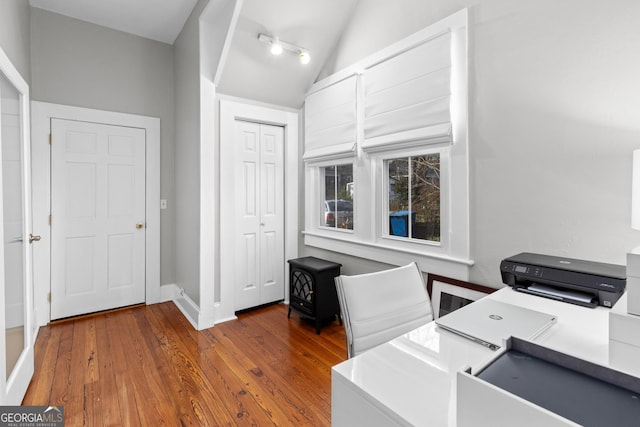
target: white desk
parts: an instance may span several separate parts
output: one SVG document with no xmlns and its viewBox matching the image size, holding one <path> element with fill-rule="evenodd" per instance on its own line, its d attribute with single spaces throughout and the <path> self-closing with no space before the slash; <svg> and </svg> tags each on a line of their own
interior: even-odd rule
<svg viewBox="0 0 640 427">
<path fill-rule="evenodd" d="M 456 400 L 455 380 L 457 372 L 467 366 L 481 366 L 495 353 L 483 346 L 438 328 L 433 321 L 422 327 L 333 367 L 332 372 L 332 425 L 336 427 L 408 425 L 423 426 L 455 426 Z M 507 287 L 485 297 L 556 315 L 558 322 L 533 341 L 574 356 L 603 365 L 608 365 L 608 333 L 609 309 L 599 307 L 592 309 L 517 292 Z"/>
</svg>

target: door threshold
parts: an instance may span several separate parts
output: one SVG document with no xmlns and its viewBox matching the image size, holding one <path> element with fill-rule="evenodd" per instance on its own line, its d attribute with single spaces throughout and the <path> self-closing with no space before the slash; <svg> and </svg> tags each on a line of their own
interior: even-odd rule
<svg viewBox="0 0 640 427">
<path fill-rule="evenodd" d="M 146 303 L 139 303 L 136 304 L 110 309 L 95 312 L 73 316 L 63 318 L 50 321 L 47 325 L 52 325 L 64 323 L 79 320 L 85 319 L 98 316 L 121 311 L 128 310 L 132 309 L 146 306 Z"/>
<path fill-rule="evenodd" d="M 236 310 L 234 314 L 241 314 L 256 310 L 270 306 L 280 304 L 284 302 L 284 301 L 285 300 L 282 299 L 266 303 L 251 307 L 239 310 Z"/>
</svg>

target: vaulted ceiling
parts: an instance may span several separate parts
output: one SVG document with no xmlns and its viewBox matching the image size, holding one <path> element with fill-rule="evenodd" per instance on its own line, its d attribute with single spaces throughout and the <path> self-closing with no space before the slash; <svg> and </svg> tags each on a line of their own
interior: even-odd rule
<svg viewBox="0 0 640 427">
<path fill-rule="evenodd" d="M 315 81 L 339 40 L 358 0 L 244 0 L 218 88 L 219 93 L 295 108 L 301 107 L 304 95 Z M 192 0 L 29 0 L 32 6 L 103 26 L 166 43 L 173 44 L 197 2 Z M 257 40 L 260 33 L 278 37 L 283 41 L 308 49 L 311 55 L 310 64 L 300 64 L 296 55 L 286 51 L 281 56 L 272 56 L 267 45 Z"/>
<path fill-rule="evenodd" d="M 304 95 L 315 81 L 337 43 L 348 22 L 357 0 L 245 0 L 242 9 L 219 87 L 218 92 L 295 108 L 302 106 Z M 260 33 L 278 37 L 283 41 L 309 50 L 311 57 L 310 64 L 302 65 L 295 54 L 285 51 L 282 55 L 274 56 L 269 51 L 269 46 L 257 40 Z"/>
<path fill-rule="evenodd" d="M 29 0 L 32 6 L 88 22 L 166 43 L 173 44 L 198 0 Z"/>
</svg>

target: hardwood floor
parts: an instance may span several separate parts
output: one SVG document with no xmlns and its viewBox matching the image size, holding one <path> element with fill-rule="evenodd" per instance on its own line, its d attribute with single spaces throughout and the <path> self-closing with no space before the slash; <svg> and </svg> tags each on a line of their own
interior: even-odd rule
<svg viewBox="0 0 640 427">
<path fill-rule="evenodd" d="M 47 326 L 40 329 L 35 348 L 35 373 L 24 400 L 23 405 L 64 405 L 66 426 L 255 425 L 329 426 L 331 419 L 331 367 L 347 358 L 344 330 L 336 321 L 324 327 L 320 335 L 316 335 L 314 325 L 294 313 L 287 319 L 287 305 L 279 304 L 240 314 L 237 320 L 226 322 L 204 331 L 195 331 L 172 302 L 124 310 Z"/>
</svg>

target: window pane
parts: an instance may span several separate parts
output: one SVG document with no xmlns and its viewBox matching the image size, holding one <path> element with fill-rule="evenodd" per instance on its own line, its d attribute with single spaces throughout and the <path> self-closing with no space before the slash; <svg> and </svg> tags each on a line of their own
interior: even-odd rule
<svg viewBox="0 0 640 427">
<path fill-rule="evenodd" d="M 353 174 L 353 164 L 331 166 L 321 168 L 324 178 L 324 187 L 323 214 L 321 218 L 321 226 L 348 229 L 353 229 L 353 195 L 354 191 Z"/>
<path fill-rule="evenodd" d="M 431 241 L 440 241 L 440 154 L 435 154 L 397 159 L 387 161 L 388 181 L 388 195 L 389 235 Z"/>
<path fill-rule="evenodd" d="M 322 168 L 321 169 L 324 173 L 324 199 L 323 215 L 321 218 L 321 226 L 335 227 L 335 203 L 336 195 L 335 191 L 336 175 L 336 170 L 335 166 L 331 166 Z"/>
<path fill-rule="evenodd" d="M 420 156 L 411 158 L 411 207 L 414 214 L 411 237 L 431 241 L 440 241 L 440 157 L 438 153 L 426 156 Z"/>
<path fill-rule="evenodd" d="M 408 237 L 408 227 L 407 218 L 409 207 L 409 158 L 404 159 L 395 159 L 387 162 L 388 168 L 388 174 L 389 192 L 388 196 L 389 204 L 388 208 L 389 216 L 389 235 Z"/>
<path fill-rule="evenodd" d="M 353 229 L 353 193 L 354 189 L 353 184 L 353 165 L 351 164 L 337 166 L 337 191 L 336 214 L 336 227 L 344 229 Z"/>
</svg>

